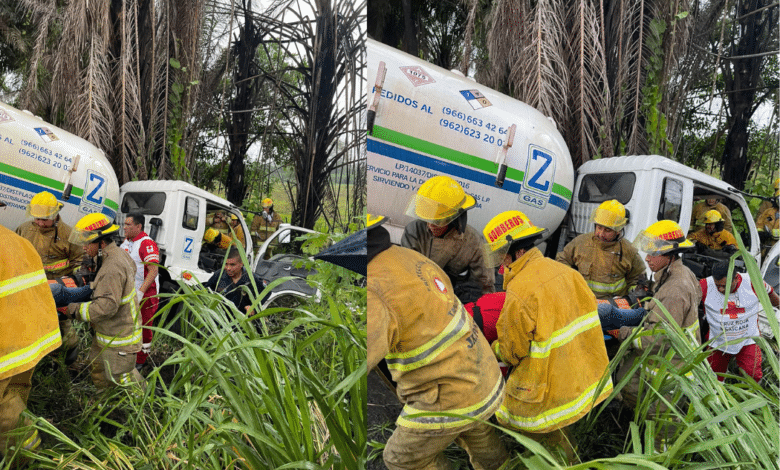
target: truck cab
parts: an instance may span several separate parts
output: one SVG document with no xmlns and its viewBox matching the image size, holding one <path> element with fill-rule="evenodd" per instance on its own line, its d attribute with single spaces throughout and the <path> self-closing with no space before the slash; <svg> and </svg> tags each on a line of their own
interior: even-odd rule
<svg viewBox="0 0 780 470">
<path fill-rule="evenodd" d="M 624 230 L 623 236 L 628 240 L 634 240 L 642 230 L 659 220 L 669 219 L 677 222 L 686 234 L 690 230 L 692 209 L 698 201 L 710 198 L 717 198 L 730 209 L 735 229 L 735 237 L 740 237 L 749 253 L 761 264 L 760 240 L 747 203 L 740 192 L 732 186 L 711 176 L 661 156 L 659 155 L 618 157 L 588 161 L 579 168 L 574 190 L 571 210 L 558 244 L 558 251 L 576 236 L 594 230 L 590 217 L 593 210 L 606 200 L 615 199 L 622 203 L 629 213 L 629 221 Z M 699 278 L 708 275 L 707 268 L 716 261 L 712 256 L 697 254 L 685 254 L 683 259 Z"/>
<path fill-rule="evenodd" d="M 224 257 L 224 251 L 209 249 L 204 242 L 204 235 L 213 214 L 219 213 L 236 215 L 244 234 L 249 234 L 249 230 L 239 208 L 228 201 L 183 181 L 158 180 L 156 181 L 139 181 L 126 183 L 120 189 L 120 221 L 127 213 L 140 212 L 146 217 L 144 229 L 158 245 L 160 251 L 161 263 L 166 269 L 171 281 L 181 280 L 190 284 L 207 281 L 213 273 L 221 268 Z M 252 237 L 245 236 L 245 250 L 247 255 L 248 267 L 253 265 Z M 232 236 L 229 230 L 223 230 L 225 235 Z"/>
</svg>

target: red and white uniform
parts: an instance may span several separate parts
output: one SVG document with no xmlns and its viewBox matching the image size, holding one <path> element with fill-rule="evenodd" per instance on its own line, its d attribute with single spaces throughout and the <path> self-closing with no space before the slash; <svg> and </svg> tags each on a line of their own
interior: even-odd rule
<svg viewBox="0 0 780 470">
<path fill-rule="evenodd" d="M 128 252 L 136 265 L 135 282 L 136 290 L 140 288 L 149 272 L 148 263 L 159 263 L 160 259 L 158 245 L 143 230 L 132 240 L 125 239 L 120 248 Z M 158 300 L 155 296 L 159 289 L 159 276 L 155 276 L 155 282 L 147 288 L 140 303 L 143 326 L 152 326 L 152 320 L 158 308 Z M 143 327 L 142 334 L 142 349 L 137 355 L 137 364 L 145 364 L 153 336 L 152 330 Z"/>
<path fill-rule="evenodd" d="M 135 285 L 137 290 L 140 288 L 148 272 L 148 268 L 146 263 L 160 263 L 159 249 L 156 242 L 149 237 L 145 232 L 141 231 L 138 236 L 131 240 L 125 239 L 120 247 L 129 253 L 136 265 Z M 159 287 L 159 276 L 157 276 L 153 285 L 149 286 L 143 297 L 145 298 L 157 294 Z"/>
<path fill-rule="evenodd" d="M 758 314 L 762 307 L 753 287 L 748 274 L 737 273 L 737 287 L 735 291 L 729 294 L 729 300 L 724 310 L 724 295 L 717 290 L 712 277 L 701 280 L 702 296 L 708 322 L 710 326 L 709 338 L 716 338 L 711 345 L 714 348 L 729 354 L 738 354 L 743 347 L 756 343 L 753 338 L 760 335 L 758 324 Z M 744 340 L 734 344 L 725 345 L 724 343 L 741 338 Z M 772 292 L 772 287 L 762 281 L 768 294 Z"/>
</svg>

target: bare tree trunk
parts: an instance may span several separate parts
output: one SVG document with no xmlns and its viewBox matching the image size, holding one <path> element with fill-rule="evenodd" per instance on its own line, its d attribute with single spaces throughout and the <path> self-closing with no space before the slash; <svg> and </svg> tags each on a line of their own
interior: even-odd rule
<svg viewBox="0 0 780 470">
<path fill-rule="evenodd" d="M 233 74 L 235 88 L 235 98 L 231 101 L 230 114 L 225 117 L 229 153 L 228 158 L 230 162 L 226 182 L 226 198 L 231 202 L 237 205 L 242 205 L 246 193 L 246 183 L 244 179 L 246 154 L 249 146 L 249 136 L 252 124 L 253 110 L 256 100 L 256 83 L 253 78 L 258 74 L 254 64 L 254 60 L 257 48 L 261 41 L 262 35 L 255 23 L 251 0 L 244 1 L 244 22 L 239 31 L 239 36 L 235 43 L 236 68 Z"/>
<path fill-rule="evenodd" d="M 743 189 L 752 164 L 748 157 L 749 125 L 755 109 L 756 92 L 764 62 L 766 49 L 772 33 L 771 28 L 777 24 L 777 2 L 772 7 L 762 10 L 769 5 L 770 0 L 744 0 L 737 5 L 736 13 L 741 33 L 738 44 L 732 50 L 723 67 L 729 113 L 728 133 L 722 158 L 723 170 L 722 179 L 739 189 Z"/>
</svg>

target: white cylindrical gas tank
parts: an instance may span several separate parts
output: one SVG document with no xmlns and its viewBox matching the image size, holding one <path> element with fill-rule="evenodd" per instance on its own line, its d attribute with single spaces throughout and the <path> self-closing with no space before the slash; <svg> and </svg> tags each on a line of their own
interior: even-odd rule
<svg viewBox="0 0 780 470">
<path fill-rule="evenodd" d="M 25 213 L 30 200 L 38 192 L 49 191 L 64 205 L 60 215 L 63 221 L 72 226 L 86 213 L 101 212 L 113 219 L 118 211 L 119 187 L 115 172 L 102 151 L 85 140 L 62 129 L 47 123 L 38 117 L 0 102 L 0 200 L 7 206 L 0 209 L 0 223 L 11 230 L 28 220 Z"/>
<path fill-rule="evenodd" d="M 447 175 L 458 181 L 477 201 L 477 207 L 468 212 L 468 223 L 480 232 L 492 217 L 506 210 L 521 210 L 535 224 L 554 231 L 561 223 L 570 205 L 575 178 L 569 150 L 554 123 L 532 107 L 468 79 L 372 40 L 368 40 L 369 132 L 367 145 L 368 213 L 389 216 L 393 241 L 398 242 L 404 226 L 412 220 L 404 213 L 408 203 L 423 182 L 436 175 Z M 497 161 L 506 164 L 505 178 L 501 184 L 500 166 Z M 510 148 L 505 148 L 511 137 L 513 125 L 515 130 Z"/>
</svg>

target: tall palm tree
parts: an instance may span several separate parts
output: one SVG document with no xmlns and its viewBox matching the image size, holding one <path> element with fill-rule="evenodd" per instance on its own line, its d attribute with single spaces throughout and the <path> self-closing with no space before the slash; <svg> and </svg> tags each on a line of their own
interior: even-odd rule
<svg viewBox="0 0 780 470">
<path fill-rule="evenodd" d="M 692 24 L 681 15 L 689 6 L 686 1 L 666 2 L 655 0 L 628 1 L 624 0 L 495 0 L 491 5 L 484 29 L 488 61 L 478 64 L 478 79 L 495 88 L 508 91 L 511 95 L 537 108 L 556 122 L 568 144 L 576 167 L 592 158 L 612 156 L 616 153 L 639 154 L 652 150 L 664 154 L 669 152 L 665 117 L 669 111 L 670 73 L 675 66 Z M 479 2 L 465 0 L 473 10 Z"/>
<path fill-rule="evenodd" d="M 177 144 L 182 140 L 186 123 L 195 109 L 189 87 L 172 99 L 172 85 L 196 83 L 202 61 L 200 37 L 206 0 L 181 3 L 174 0 L 115 0 L 108 2 L 71 1 L 61 4 L 45 0 L 18 0 L 29 14 L 35 30 L 34 45 L 19 100 L 20 107 L 29 109 L 68 130 L 83 137 L 105 151 L 117 174 L 120 184 L 138 176 L 145 179 L 153 173 L 160 177 L 171 177 L 174 171 L 168 148 L 172 142 Z M 170 128 L 172 114 L 175 130 Z"/>
</svg>

